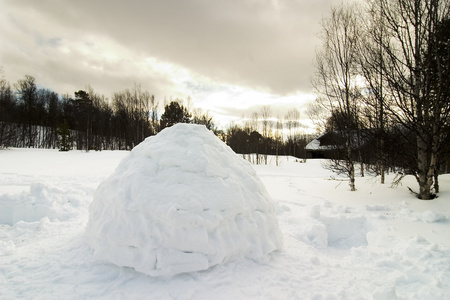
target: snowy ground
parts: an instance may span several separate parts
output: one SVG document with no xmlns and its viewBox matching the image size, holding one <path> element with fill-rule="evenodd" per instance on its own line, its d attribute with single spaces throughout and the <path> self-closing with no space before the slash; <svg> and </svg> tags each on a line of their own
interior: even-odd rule
<svg viewBox="0 0 450 300">
<path fill-rule="evenodd" d="M 421 202 L 408 193 L 406 186 L 416 187 L 413 178 L 406 178 L 402 186 L 395 188 L 379 184 L 376 178 L 369 177 L 357 179 L 358 192 L 350 192 L 345 182 L 329 180 L 332 173 L 321 168 L 321 162 L 315 159 L 300 164 L 292 158 L 284 159 L 277 168 L 273 157 L 269 166 L 253 166 L 277 205 L 277 217 L 284 239 L 284 249 L 272 254 L 270 260 L 263 264 L 247 259 L 216 266 L 206 271 L 178 275 L 170 279 L 153 278 L 133 270 L 96 262 L 86 241 L 85 230 L 88 219 L 88 208 L 98 184 L 110 175 L 127 152 L 83 152 L 73 151 L 66 153 L 50 150 L 8 149 L 0 151 L 0 299 L 450 299 L 450 176 L 441 176 L 441 193 L 439 199 Z"/>
</svg>

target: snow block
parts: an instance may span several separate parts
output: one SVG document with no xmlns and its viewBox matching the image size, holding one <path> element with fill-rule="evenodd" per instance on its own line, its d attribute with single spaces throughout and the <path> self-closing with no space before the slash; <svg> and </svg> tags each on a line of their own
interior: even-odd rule
<svg viewBox="0 0 450 300">
<path fill-rule="evenodd" d="M 131 267 L 138 271 L 149 275 L 170 277 L 176 274 L 204 270 L 215 265 L 242 258 L 249 258 L 259 262 L 265 261 L 270 253 L 281 248 L 282 240 L 275 213 L 275 206 L 250 164 L 235 153 L 204 126 L 183 124 L 178 124 L 161 131 L 158 135 L 150 137 L 134 148 L 128 156 L 123 159 L 113 174 L 98 187 L 89 210 L 89 218 L 86 233 L 95 258 L 121 266 Z"/>
</svg>

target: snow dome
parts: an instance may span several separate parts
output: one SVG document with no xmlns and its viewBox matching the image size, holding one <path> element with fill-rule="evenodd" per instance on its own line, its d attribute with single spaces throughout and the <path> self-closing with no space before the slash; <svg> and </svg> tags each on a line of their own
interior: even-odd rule
<svg viewBox="0 0 450 300">
<path fill-rule="evenodd" d="M 148 138 L 133 149 L 129 155 L 122 160 L 113 174 L 98 187 L 89 210 L 89 220 L 86 231 L 89 242 L 94 251 L 95 258 L 122 266 L 131 267 L 140 272 L 153 276 L 170 276 L 181 273 L 204 270 L 218 264 L 241 258 L 248 258 L 258 261 L 265 261 L 270 253 L 281 247 L 282 240 L 275 214 L 274 204 L 250 164 L 235 153 L 204 126 L 183 124 L 177 124 L 162 131 L 157 135 Z"/>
</svg>

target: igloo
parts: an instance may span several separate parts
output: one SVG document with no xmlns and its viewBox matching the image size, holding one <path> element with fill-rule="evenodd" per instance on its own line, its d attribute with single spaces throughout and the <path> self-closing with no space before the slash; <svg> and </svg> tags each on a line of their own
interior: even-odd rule
<svg viewBox="0 0 450 300">
<path fill-rule="evenodd" d="M 120 163 L 111 176 L 99 185 L 89 209 L 89 219 L 86 230 L 88 241 L 94 252 L 94 258 L 121 266 L 130 267 L 147 275 L 168 277 L 181 273 L 205 270 L 215 265 L 247 257 L 258 262 L 267 260 L 269 253 L 281 248 L 282 240 L 277 221 L 273 202 L 250 164 L 235 153 L 203 125 L 176 124 L 147 139 L 134 148 Z"/>
</svg>

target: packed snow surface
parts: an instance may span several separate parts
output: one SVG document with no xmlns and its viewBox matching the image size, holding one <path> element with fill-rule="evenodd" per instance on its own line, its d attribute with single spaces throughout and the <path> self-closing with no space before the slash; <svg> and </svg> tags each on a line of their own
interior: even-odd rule
<svg viewBox="0 0 450 300">
<path fill-rule="evenodd" d="M 436 200 L 420 201 L 410 194 L 407 187 L 416 188 L 413 177 L 406 177 L 402 186 L 393 189 L 389 183 L 381 185 L 376 177 L 357 178 L 357 192 L 351 192 L 345 181 L 330 180 L 335 174 L 323 169 L 321 160 L 310 160 L 301 164 L 291 157 L 282 157 L 277 168 L 275 157 L 269 157 L 267 165 L 254 165 L 253 168 L 275 203 L 278 222 L 284 239 L 283 250 L 273 252 L 266 262 L 243 258 L 220 264 L 203 271 L 179 274 L 170 278 L 149 276 L 130 268 L 96 260 L 85 233 L 89 217 L 89 206 L 100 183 L 106 180 L 118 166 L 119 162 L 131 153 L 122 151 L 83 152 L 79 151 L 61 152 L 56 150 L 8 149 L 0 151 L 0 287 L 0 299 L 243 299 L 450 299 L 450 175 L 440 175 L 441 192 Z M 395 175 L 388 174 L 388 183 Z"/>
<path fill-rule="evenodd" d="M 204 126 L 187 124 L 177 124 L 147 139 L 133 149 L 129 155 L 123 159 L 115 171 L 98 189 L 90 207 L 89 220 L 86 231 L 96 258 L 122 266 L 129 267 L 151 276 L 171 276 L 180 273 L 205 270 L 213 266 L 238 258 L 250 258 L 260 262 L 267 260 L 269 253 L 281 248 L 282 240 L 275 214 L 275 205 L 251 165 L 235 153 Z"/>
</svg>

